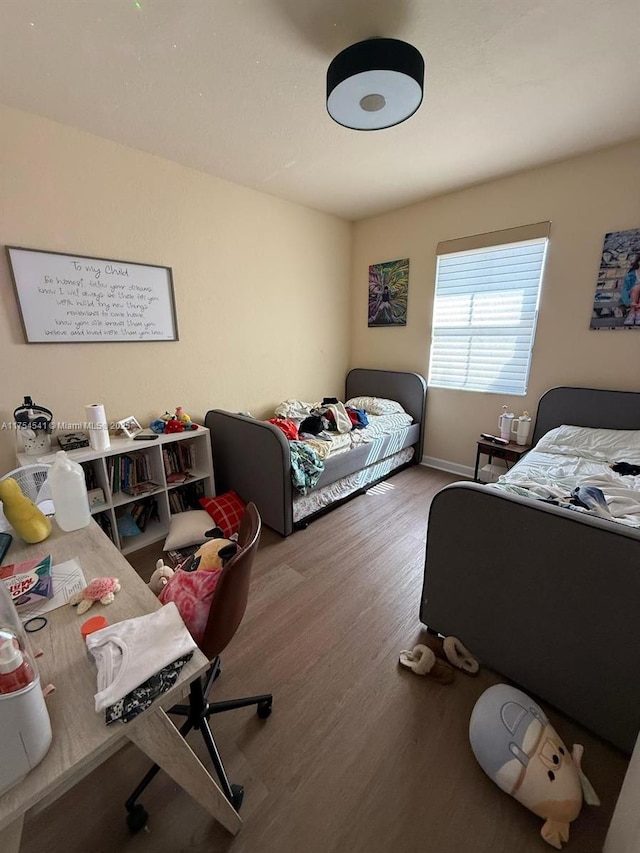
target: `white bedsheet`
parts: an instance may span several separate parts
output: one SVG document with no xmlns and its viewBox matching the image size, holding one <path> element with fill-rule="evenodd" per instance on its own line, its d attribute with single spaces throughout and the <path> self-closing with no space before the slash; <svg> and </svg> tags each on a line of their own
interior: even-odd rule
<svg viewBox="0 0 640 853">
<path fill-rule="evenodd" d="M 613 520 L 635 527 L 640 527 L 640 476 L 618 474 L 611 470 L 611 464 L 622 461 L 640 465 L 640 431 L 624 430 L 617 431 L 568 426 L 562 426 L 548 432 L 533 449 L 515 466 L 490 487 L 534 498 L 549 498 L 568 499 L 575 487 L 591 485 L 602 490 Z"/>
<path fill-rule="evenodd" d="M 399 433 L 399 438 L 404 438 L 406 431 L 413 421 L 412 417 L 405 413 L 397 413 L 381 415 L 368 415 L 369 423 L 367 427 L 340 434 L 335 432 L 324 431 L 315 439 L 305 439 L 318 453 L 319 445 L 327 443 L 328 451 L 319 453 L 322 459 L 350 450 L 354 447 L 364 443 L 369 443 L 393 432 L 404 431 Z"/>
</svg>

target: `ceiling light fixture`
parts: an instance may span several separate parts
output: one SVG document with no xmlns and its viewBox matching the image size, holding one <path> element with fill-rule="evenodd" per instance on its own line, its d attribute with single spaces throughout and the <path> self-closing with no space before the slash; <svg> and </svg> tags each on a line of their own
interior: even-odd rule
<svg viewBox="0 0 640 853">
<path fill-rule="evenodd" d="M 424 61 L 419 51 L 411 45 L 400 40 L 384 38 L 372 38 L 352 45 L 340 52 L 329 65 L 327 72 L 327 109 L 331 117 L 338 123 L 346 127 L 358 130 L 375 130 L 391 127 L 404 121 L 416 112 L 422 102 L 424 78 Z"/>
</svg>

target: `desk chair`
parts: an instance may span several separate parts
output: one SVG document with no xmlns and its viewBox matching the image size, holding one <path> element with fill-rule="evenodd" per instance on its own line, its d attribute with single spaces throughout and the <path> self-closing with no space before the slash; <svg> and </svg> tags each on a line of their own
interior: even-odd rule
<svg viewBox="0 0 640 853">
<path fill-rule="evenodd" d="M 189 704 L 173 706 L 168 713 L 187 717 L 179 732 L 185 737 L 194 728 L 200 730 L 219 778 L 222 790 L 237 811 L 241 806 L 244 790 L 242 785 L 230 784 L 209 724 L 210 715 L 256 704 L 258 717 L 265 719 L 271 714 L 272 693 L 211 703 L 207 699 L 210 688 L 221 672 L 220 655 L 232 639 L 242 620 L 247 604 L 252 565 L 257 551 L 261 532 L 261 519 L 255 504 L 249 502 L 241 521 L 238 538 L 240 549 L 223 569 L 215 589 L 203 638 L 199 646 L 212 663 L 204 678 L 193 681 L 190 686 Z M 155 776 L 160 768 L 155 764 L 138 785 L 125 804 L 129 829 L 135 833 L 145 826 L 148 818 L 147 812 L 136 800 Z"/>
</svg>

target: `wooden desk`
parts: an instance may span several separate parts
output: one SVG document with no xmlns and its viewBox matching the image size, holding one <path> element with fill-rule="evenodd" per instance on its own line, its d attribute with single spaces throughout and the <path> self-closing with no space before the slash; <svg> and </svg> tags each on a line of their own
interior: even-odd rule
<svg viewBox="0 0 640 853">
<path fill-rule="evenodd" d="M 42 649 L 43 655 L 37 659 L 42 685 L 53 683 L 57 690 L 46 699 L 52 725 L 53 741 L 47 756 L 23 780 L 0 797 L 0 850 L 4 853 L 18 853 L 25 813 L 34 807 L 43 808 L 76 784 L 130 739 L 193 797 L 232 834 L 237 834 L 242 822 L 239 816 L 163 710 L 183 696 L 190 681 L 207 670 L 209 661 L 198 649 L 185 666 L 175 686 L 132 722 L 105 725 L 104 712 L 95 712 L 96 669 L 80 633 L 80 624 L 91 615 L 103 613 L 111 624 L 158 609 L 160 605 L 146 585 L 93 520 L 88 527 L 71 533 L 62 533 L 54 522 L 52 535 L 41 544 L 28 546 L 15 539 L 4 562 L 14 562 L 50 553 L 55 564 L 75 557 L 82 567 L 87 582 L 98 576 L 117 576 L 123 586 L 111 606 L 95 605 L 87 615 L 79 616 L 69 604 L 47 614 L 48 623 L 44 629 L 29 635 L 34 649 Z"/>
</svg>

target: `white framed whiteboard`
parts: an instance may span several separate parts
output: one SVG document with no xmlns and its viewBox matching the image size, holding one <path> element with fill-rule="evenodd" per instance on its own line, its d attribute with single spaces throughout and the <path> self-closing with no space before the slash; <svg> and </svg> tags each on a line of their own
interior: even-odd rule
<svg viewBox="0 0 640 853">
<path fill-rule="evenodd" d="M 26 341 L 30 343 L 81 342 L 141 342 L 178 340 L 178 334 L 171 267 L 167 267 L 6 246 Z"/>
</svg>

